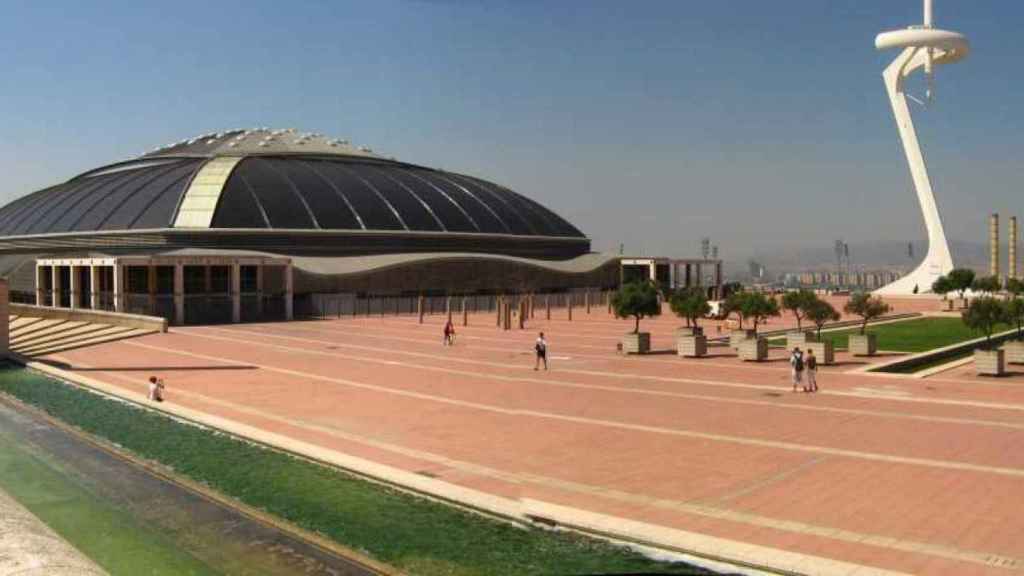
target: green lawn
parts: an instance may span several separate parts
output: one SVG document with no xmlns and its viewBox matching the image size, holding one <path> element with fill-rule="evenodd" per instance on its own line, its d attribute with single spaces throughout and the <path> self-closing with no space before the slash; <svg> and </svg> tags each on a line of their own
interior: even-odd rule
<svg viewBox="0 0 1024 576">
<path fill-rule="evenodd" d="M 164 416 L 84 391 L 22 368 L 0 369 L 0 390 L 143 457 L 164 463 L 180 473 L 248 504 L 267 511 L 410 573 L 424 576 L 439 575 L 606 574 L 627 573 L 704 574 L 688 566 L 653 561 L 633 551 L 596 540 L 569 534 L 513 526 L 368 482 L 335 470 L 176 421 Z"/>
<path fill-rule="evenodd" d="M 965 326 L 960 318 L 940 317 L 925 317 L 868 327 L 868 332 L 877 334 L 879 350 L 887 350 L 909 352 L 922 352 L 983 336 L 983 334 L 975 332 Z M 858 333 L 858 328 L 829 332 L 823 332 L 821 336 L 825 340 L 832 339 L 837 349 L 846 349 L 848 342 L 848 334 Z M 772 344 L 784 345 L 786 341 L 782 338 L 772 340 Z M 998 326 L 995 332 L 1007 330 L 1010 326 Z"/>
</svg>

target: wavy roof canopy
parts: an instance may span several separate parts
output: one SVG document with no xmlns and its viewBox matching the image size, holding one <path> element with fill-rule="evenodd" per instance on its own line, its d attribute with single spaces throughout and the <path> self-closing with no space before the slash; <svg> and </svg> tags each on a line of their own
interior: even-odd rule
<svg viewBox="0 0 1024 576">
<path fill-rule="evenodd" d="M 289 131 L 252 130 L 214 134 L 165 147 L 137 159 L 93 170 L 62 184 L 30 194 L 0 208 L 0 236 L 13 236 L 108 230 L 147 230 L 171 228 L 344 230 L 478 233 L 585 238 L 577 228 L 540 204 L 499 185 L 481 179 L 385 159 L 343 141 Z"/>
</svg>

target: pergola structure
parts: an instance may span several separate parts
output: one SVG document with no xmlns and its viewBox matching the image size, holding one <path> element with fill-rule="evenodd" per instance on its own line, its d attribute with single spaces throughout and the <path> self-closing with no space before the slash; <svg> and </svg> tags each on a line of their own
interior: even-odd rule
<svg viewBox="0 0 1024 576">
<path fill-rule="evenodd" d="M 622 258 L 620 266 L 620 280 L 623 284 L 631 278 L 641 276 L 673 290 L 685 287 L 705 287 L 709 289 L 709 297 L 718 298 L 722 282 L 722 260 L 688 259 L 675 259 L 663 257 L 648 257 L 646 258 Z"/>
<path fill-rule="evenodd" d="M 44 306 L 91 309 L 162 316 L 175 324 L 226 322 L 271 319 L 291 320 L 293 316 L 293 273 L 291 259 L 284 257 L 220 254 L 171 254 L 54 258 L 36 259 L 36 305 Z"/>
</svg>

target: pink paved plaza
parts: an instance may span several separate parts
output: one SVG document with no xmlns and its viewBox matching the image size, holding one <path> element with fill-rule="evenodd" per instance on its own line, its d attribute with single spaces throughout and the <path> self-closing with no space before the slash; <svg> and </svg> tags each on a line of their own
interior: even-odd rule
<svg viewBox="0 0 1024 576">
<path fill-rule="evenodd" d="M 708 359 L 681 359 L 674 354 L 673 330 L 681 321 L 668 316 L 642 322 L 659 354 L 626 358 L 615 352 L 617 338 L 632 325 L 596 308 L 589 314 L 577 308 L 571 323 L 560 310 L 547 322 L 540 309 L 524 330 L 501 331 L 490 314 L 472 315 L 466 328 L 456 316 L 458 338 L 455 347 L 441 346 L 442 317 L 366 317 L 284 323 L 192 327 L 50 355 L 44 359 L 136 397 L 145 392 L 148 375 L 166 378 L 168 403 L 436 480 L 513 501 L 534 501 L 791 553 L 809 559 L 800 571 L 816 575 L 815 559 L 839 561 L 847 573 L 1008 574 L 1024 570 L 1024 378 L 979 379 L 963 368 L 921 379 L 856 373 L 864 361 L 839 355 L 839 365 L 821 369 L 819 394 L 791 393 L 784 350 L 772 350 L 769 363 L 742 364 L 728 348 L 712 348 Z M 551 371 L 534 372 L 532 342 L 541 329 L 549 336 Z M 898 311 L 938 310 L 936 300 L 899 302 Z M 766 326 L 771 331 L 792 324 L 785 316 Z M 704 552 L 730 558 L 730 546 Z"/>
</svg>

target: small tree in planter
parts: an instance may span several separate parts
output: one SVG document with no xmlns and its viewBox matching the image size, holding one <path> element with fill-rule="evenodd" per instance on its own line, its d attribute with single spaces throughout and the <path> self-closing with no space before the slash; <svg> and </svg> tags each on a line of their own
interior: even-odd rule
<svg viewBox="0 0 1024 576">
<path fill-rule="evenodd" d="M 807 340 L 807 335 L 802 328 L 802 321 L 806 316 L 807 311 L 812 304 L 818 301 L 818 297 L 814 292 L 805 289 L 801 289 L 797 291 L 791 291 L 784 294 L 782 298 L 782 308 L 786 310 L 791 311 L 797 322 L 797 329 L 795 333 L 787 335 L 787 346 L 791 347 L 794 345 L 804 344 Z"/>
<path fill-rule="evenodd" d="M 686 318 L 687 324 L 691 329 L 691 334 L 677 334 L 677 351 L 680 356 L 699 357 L 706 355 L 707 345 L 706 338 L 701 331 L 698 323 L 700 318 L 710 313 L 711 307 L 704 291 L 698 287 L 693 289 L 681 289 L 674 294 L 670 300 L 670 307 L 677 316 Z"/>
<path fill-rule="evenodd" d="M 1012 298 L 1019 298 L 1024 291 L 1024 281 L 1017 278 L 1007 278 L 1005 285 L 1005 290 L 1010 294 Z"/>
<path fill-rule="evenodd" d="M 987 295 L 992 295 L 1000 291 L 1002 287 L 1000 279 L 996 276 L 987 276 L 989 277 L 976 278 L 971 285 L 972 290 L 983 293 Z"/>
<path fill-rule="evenodd" d="M 947 294 L 953 290 L 952 283 L 947 276 L 941 276 L 933 282 L 931 289 L 933 293 L 943 296 L 941 297 L 948 302 L 947 306 L 947 310 L 952 310 L 952 301 L 947 300 Z"/>
<path fill-rule="evenodd" d="M 975 277 L 975 271 L 963 268 L 951 270 L 947 277 L 951 291 L 956 291 L 961 301 L 963 301 L 965 292 L 972 287 Z"/>
<path fill-rule="evenodd" d="M 834 363 L 834 344 L 832 340 L 823 341 L 821 337 L 821 330 L 826 323 L 838 321 L 841 317 L 838 311 L 827 301 L 817 299 L 806 308 L 805 317 L 816 326 L 816 341 L 811 343 L 805 342 L 805 349 L 813 350 L 821 363 L 827 365 Z"/>
<path fill-rule="evenodd" d="M 737 317 L 739 327 L 742 331 L 746 316 L 743 308 L 743 304 L 749 293 L 744 291 L 733 291 L 726 299 L 723 303 L 724 310 L 722 314 L 726 317 L 733 315 Z"/>
<path fill-rule="evenodd" d="M 887 313 L 892 309 L 881 298 L 866 292 L 860 292 L 852 295 L 844 307 L 844 311 L 862 317 L 858 335 L 851 335 L 848 340 L 851 354 L 858 356 L 870 356 L 875 354 L 877 347 L 876 335 L 866 333 L 867 324 L 872 320 Z"/>
<path fill-rule="evenodd" d="M 838 311 L 828 302 L 823 300 L 818 299 L 807 308 L 804 316 L 816 326 L 816 338 L 820 343 L 821 339 L 821 330 L 826 323 L 838 321 L 841 317 Z"/>
<path fill-rule="evenodd" d="M 780 316 L 780 308 L 777 300 L 761 292 L 750 292 L 741 304 L 744 316 L 753 320 L 753 329 L 756 335 L 757 329 L 759 324 L 764 322 L 770 317 L 776 317 Z"/>
<path fill-rule="evenodd" d="M 1003 347 L 1006 362 L 1015 364 L 1024 363 L 1024 333 L 1024 300 L 1018 297 L 1014 293 L 1014 297 L 1004 302 L 1003 303 L 1005 315 L 1005 320 L 1014 324 L 1017 330 L 1016 341 L 1007 342 Z M 1009 279 L 1012 281 L 1016 279 Z"/>
<path fill-rule="evenodd" d="M 677 316 L 685 319 L 687 326 L 693 328 L 694 332 L 699 331 L 699 319 L 705 316 L 711 312 L 711 307 L 703 290 L 699 288 L 692 288 L 688 289 L 684 288 L 675 292 L 670 299 L 670 308 Z"/>
<path fill-rule="evenodd" d="M 975 299 L 962 314 L 963 323 L 973 330 L 983 332 L 986 338 L 985 344 L 974 354 L 976 369 L 979 374 L 992 375 L 1000 375 L 1004 373 L 1004 350 L 992 350 L 991 336 L 996 326 L 1006 320 L 1007 311 L 1004 305 L 995 298 L 986 296 Z"/>
<path fill-rule="evenodd" d="M 622 318 L 635 317 L 635 330 L 622 340 L 623 352 L 643 354 L 648 352 L 650 348 L 650 334 L 639 332 L 639 324 L 641 319 L 660 315 L 661 307 L 658 292 L 653 283 L 647 282 L 633 282 L 625 284 L 612 296 L 612 304 L 616 317 Z"/>
</svg>

